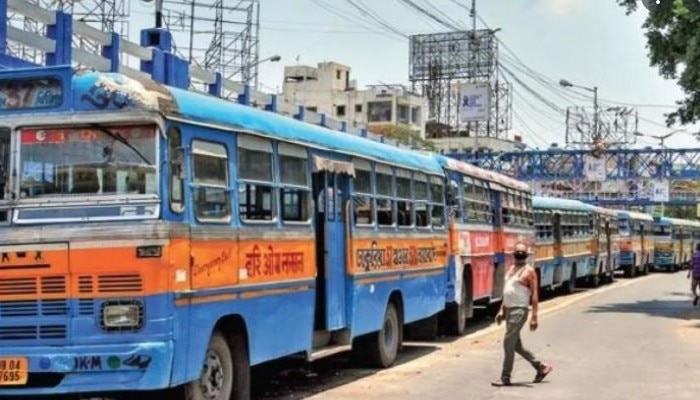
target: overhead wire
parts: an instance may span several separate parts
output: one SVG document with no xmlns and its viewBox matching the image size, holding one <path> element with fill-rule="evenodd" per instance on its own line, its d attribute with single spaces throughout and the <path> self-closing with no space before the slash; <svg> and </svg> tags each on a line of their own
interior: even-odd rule
<svg viewBox="0 0 700 400">
<path fill-rule="evenodd" d="M 461 25 L 460 21 L 453 18 L 449 15 L 444 12 L 439 8 L 432 3 L 432 0 L 423 0 L 427 8 L 430 8 L 435 14 L 439 15 L 447 21 L 457 27 Z"/>
<path fill-rule="evenodd" d="M 385 37 L 395 39 L 399 38 L 402 40 L 408 36 L 400 32 L 396 32 L 383 26 L 377 26 L 377 24 L 373 24 L 365 18 L 358 16 L 354 13 L 339 9 L 336 2 L 336 7 L 326 3 L 322 0 L 310 0 L 319 7 L 341 19 L 376 33 L 385 35 Z"/>
<path fill-rule="evenodd" d="M 438 23 L 448 28 L 459 31 L 459 27 L 437 16 L 421 6 L 412 0 L 399 0 L 400 2 L 413 9 L 428 17 Z"/>
<path fill-rule="evenodd" d="M 373 12 L 362 3 L 361 0 L 345 0 L 362 14 L 370 18 L 383 27 L 389 31 L 395 34 L 407 39 L 409 36 L 402 32 L 390 24 L 380 16 Z"/>
</svg>

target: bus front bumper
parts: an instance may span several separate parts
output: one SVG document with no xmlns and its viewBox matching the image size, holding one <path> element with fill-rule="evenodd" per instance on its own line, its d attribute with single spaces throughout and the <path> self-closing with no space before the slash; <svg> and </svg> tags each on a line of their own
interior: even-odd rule
<svg viewBox="0 0 700 400">
<path fill-rule="evenodd" d="M 9 365 L 10 360 L 25 360 L 28 364 L 28 381 L 24 384 L 16 385 L 0 384 L 0 397 L 51 394 L 111 392 L 161 389 L 169 386 L 172 366 L 174 344 L 171 340 L 164 342 L 145 342 L 124 344 L 56 347 L 0 347 L 0 367 Z"/>
</svg>

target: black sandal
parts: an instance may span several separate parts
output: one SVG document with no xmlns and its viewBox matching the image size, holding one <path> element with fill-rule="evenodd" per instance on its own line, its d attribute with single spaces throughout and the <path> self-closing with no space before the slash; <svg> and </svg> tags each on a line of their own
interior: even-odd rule
<svg viewBox="0 0 700 400">
<path fill-rule="evenodd" d="M 495 387 L 512 386 L 512 384 L 510 380 L 508 379 L 501 378 L 499 379 L 491 382 L 491 385 Z"/>
<path fill-rule="evenodd" d="M 552 371 L 553 367 L 550 365 L 543 365 L 538 371 L 535 377 L 533 382 L 535 383 L 539 383 L 543 381 L 546 376 Z"/>
</svg>

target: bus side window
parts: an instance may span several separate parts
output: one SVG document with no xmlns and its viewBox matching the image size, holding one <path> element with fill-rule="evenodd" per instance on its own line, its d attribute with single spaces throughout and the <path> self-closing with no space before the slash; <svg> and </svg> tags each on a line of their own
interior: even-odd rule
<svg viewBox="0 0 700 400">
<path fill-rule="evenodd" d="M 199 222 L 229 222 L 231 216 L 228 165 L 228 153 L 226 148 L 223 144 L 198 140 L 193 140 L 192 145 L 193 182 L 195 186 L 194 200 L 196 217 Z"/>
<path fill-rule="evenodd" d="M 371 170 L 371 166 L 368 161 L 356 158 L 353 162 L 355 166 L 355 176 L 353 180 L 353 194 L 352 198 L 353 203 L 354 221 L 356 225 L 366 226 L 370 226 L 374 225 L 374 202 L 372 197 Z"/>
<path fill-rule="evenodd" d="M 377 215 L 377 222 L 379 226 L 395 226 L 395 215 L 394 211 L 396 203 L 393 198 L 394 194 L 393 185 L 393 169 L 388 166 L 377 164 L 375 167 L 375 177 L 376 183 L 375 187 Z"/>
<path fill-rule="evenodd" d="M 278 153 L 280 176 L 281 190 L 282 218 L 283 222 L 311 222 L 311 217 L 310 207 L 312 202 L 311 197 L 311 190 L 308 169 L 308 157 L 305 148 L 287 143 L 278 143 Z"/>
<path fill-rule="evenodd" d="M 277 197 L 273 182 L 273 156 L 272 141 L 249 135 L 238 134 L 238 169 L 239 175 L 238 179 L 239 217 L 244 222 L 271 222 L 276 220 Z"/>
<path fill-rule="evenodd" d="M 429 197 L 428 192 L 428 178 L 425 174 L 419 173 L 414 173 L 413 178 L 413 186 L 414 190 L 413 194 L 415 203 L 416 223 L 416 227 L 430 227 L 430 215 L 428 212 L 428 201 Z"/>
<path fill-rule="evenodd" d="M 178 126 L 171 126 L 168 130 L 167 136 L 168 140 L 169 177 L 170 187 L 170 206 L 172 211 L 176 213 L 182 213 L 185 207 L 184 198 L 184 156 L 182 144 L 182 135 Z"/>
<path fill-rule="evenodd" d="M 432 226 L 435 228 L 442 228 L 445 226 L 444 222 L 444 218 L 443 177 L 432 177 L 430 178 L 431 208 L 431 212 Z"/>
<path fill-rule="evenodd" d="M 397 218 L 398 226 L 403 227 L 413 227 L 413 203 L 411 200 L 411 175 L 410 171 L 400 169 L 396 169 L 396 197 L 399 199 L 397 203 Z"/>
</svg>

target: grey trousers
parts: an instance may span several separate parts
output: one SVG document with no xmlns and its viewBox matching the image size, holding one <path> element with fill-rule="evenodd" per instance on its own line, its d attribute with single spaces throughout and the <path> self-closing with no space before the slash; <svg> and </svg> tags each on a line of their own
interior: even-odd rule
<svg viewBox="0 0 700 400">
<path fill-rule="evenodd" d="M 506 331 L 503 343 L 505 355 L 503 363 L 503 367 L 501 377 L 505 380 L 510 380 L 514 364 L 514 358 L 516 352 L 529 362 L 538 372 L 541 364 L 532 353 L 523 347 L 520 336 L 520 331 L 526 323 L 528 319 L 529 310 L 526 308 L 507 308 L 505 311 Z"/>
</svg>

